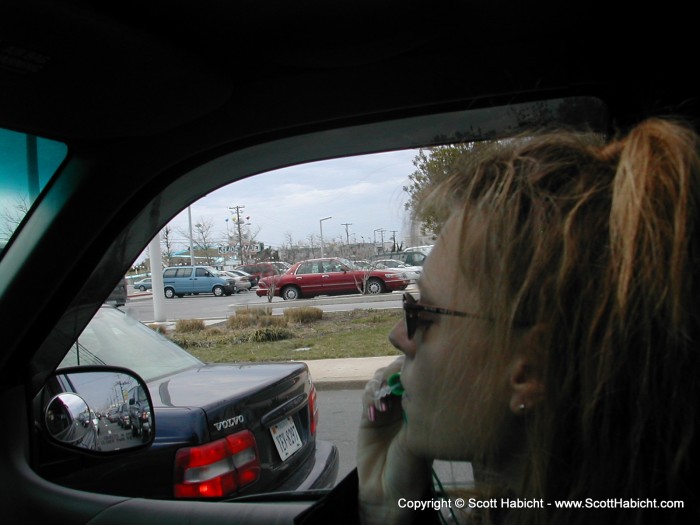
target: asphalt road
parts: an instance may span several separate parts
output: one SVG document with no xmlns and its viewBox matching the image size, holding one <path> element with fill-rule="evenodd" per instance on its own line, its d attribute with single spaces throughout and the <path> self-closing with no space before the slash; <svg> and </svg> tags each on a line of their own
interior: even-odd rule
<svg viewBox="0 0 700 525">
<path fill-rule="evenodd" d="M 355 467 L 357 439 L 357 431 L 361 416 L 362 406 L 361 402 L 362 390 L 325 390 L 316 392 L 319 410 L 319 420 L 317 434 L 318 439 L 333 442 L 339 449 L 339 467 L 338 482 Z"/>
<path fill-rule="evenodd" d="M 272 306 L 272 314 L 280 314 L 284 308 L 303 306 L 315 306 L 327 311 L 337 311 L 360 308 L 400 308 L 402 304 L 402 296 L 401 292 L 382 294 L 372 296 L 354 295 L 331 297 L 322 297 L 292 301 L 285 301 L 280 298 L 275 298 L 272 303 L 268 303 L 267 297 L 257 297 L 254 292 L 243 292 L 231 296 L 217 297 L 206 294 L 187 296 L 180 298 L 169 299 L 164 302 L 164 313 L 167 320 L 172 321 L 180 319 L 225 319 L 232 315 L 238 308 L 258 308 Z M 148 292 L 144 294 L 131 294 L 123 309 L 128 315 L 142 322 L 152 322 L 154 317 L 152 293 Z"/>
</svg>

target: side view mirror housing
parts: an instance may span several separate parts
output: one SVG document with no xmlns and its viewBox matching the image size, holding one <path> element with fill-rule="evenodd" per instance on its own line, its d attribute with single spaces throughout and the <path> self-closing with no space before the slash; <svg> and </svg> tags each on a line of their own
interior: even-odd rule
<svg viewBox="0 0 700 525">
<path fill-rule="evenodd" d="M 153 442 L 155 434 L 155 421 L 152 409 L 152 401 L 145 382 L 134 372 L 124 368 L 107 366 L 80 366 L 57 370 L 47 381 L 41 394 L 43 415 L 41 423 L 49 439 L 68 447 L 99 454 L 148 446 Z M 126 403 L 130 410 L 126 415 L 118 410 Z M 136 395 L 140 395 L 140 403 L 135 403 Z M 138 414 L 134 409 L 138 405 Z"/>
</svg>

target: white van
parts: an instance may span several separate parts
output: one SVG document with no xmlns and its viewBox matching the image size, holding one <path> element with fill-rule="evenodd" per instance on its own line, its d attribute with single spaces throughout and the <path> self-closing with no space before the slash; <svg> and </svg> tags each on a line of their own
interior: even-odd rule
<svg viewBox="0 0 700 525">
<path fill-rule="evenodd" d="M 185 295 L 205 293 L 211 293 L 217 296 L 229 296 L 236 292 L 236 284 L 234 279 L 220 274 L 216 269 L 208 266 L 180 266 L 164 268 L 163 272 L 164 294 L 166 298 L 181 297 Z"/>
</svg>

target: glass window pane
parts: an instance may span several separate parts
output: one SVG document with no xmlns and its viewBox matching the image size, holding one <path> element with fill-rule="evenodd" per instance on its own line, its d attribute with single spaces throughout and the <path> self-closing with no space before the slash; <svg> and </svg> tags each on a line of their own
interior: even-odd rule
<svg viewBox="0 0 700 525">
<path fill-rule="evenodd" d="M 0 253 L 21 223 L 35 201 L 65 158 L 67 153 L 67 148 L 65 144 L 26 134 L 0 128 Z"/>
</svg>

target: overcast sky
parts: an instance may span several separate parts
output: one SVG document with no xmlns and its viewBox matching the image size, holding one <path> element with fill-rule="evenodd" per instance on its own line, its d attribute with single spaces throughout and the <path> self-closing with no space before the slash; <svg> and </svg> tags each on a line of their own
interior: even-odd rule
<svg viewBox="0 0 700 525">
<path fill-rule="evenodd" d="M 216 240 L 226 238 L 227 224 L 231 235 L 237 235 L 235 228 L 235 213 L 230 208 L 242 205 L 241 216 L 248 219 L 250 231 L 258 231 L 256 240 L 275 248 L 288 244 L 288 233 L 294 242 L 305 241 L 313 234 L 318 239 L 320 232 L 320 219 L 331 216 L 323 222 L 323 236 L 325 242 L 341 238 L 346 239 L 346 224 L 351 242 L 373 242 L 376 229 L 384 228 L 384 240 L 388 242 L 395 230 L 397 242 L 401 242 L 409 232 L 407 214 L 404 207 L 409 195 L 402 189 L 415 169 L 412 162 L 418 151 L 408 150 L 319 162 L 274 171 L 237 182 L 210 194 L 191 206 L 192 223 L 212 222 Z M 186 209 L 169 224 L 177 231 L 188 231 L 188 213 Z M 184 244 L 186 240 L 177 233 L 176 238 Z M 376 232 L 378 242 L 381 234 Z"/>
</svg>

